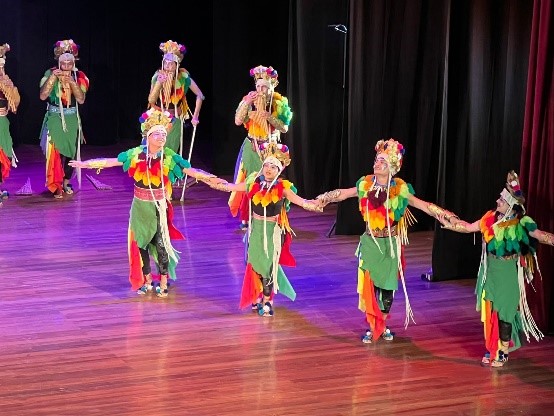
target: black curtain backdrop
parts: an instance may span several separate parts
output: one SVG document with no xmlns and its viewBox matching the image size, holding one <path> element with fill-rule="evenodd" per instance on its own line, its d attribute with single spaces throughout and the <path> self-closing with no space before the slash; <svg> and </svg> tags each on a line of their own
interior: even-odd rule
<svg viewBox="0 0 554 416">
<path fill-rule="evenodd" d="M 488 209 L 494 209 L 496 200 L 505 182 L 507 171 L 511 169 L 518 171 L 521 152 L 532 10 L 532 2 L 519 1 L 507 2 L 451 2 L 450 21 L 450 35 L 446 115 L 448 119 L 445 140 L 445 162 L 441 165 L 439 202 L 470 222 L 477 221 Z M 472 235 L 462 235 L 436 228 L 433 251 L 433 280 L 441 280 L 476 276 L 481 248 L 479 235 L 474 245 Z"/>
<path fill-rule="evenodd" d="M 352 187 L 361 176 L 372 172 L 375 143 L 382 138 L 393 137 L 400 141 L 407 149 L 403 166 L 399 176 L 411 183 L 421 198 L 434 200 L 436 195 L 436 181 L 442 109 L 443 80 L 444 76 L 445 33 L 448 1 L 371 1 L 351 0 L 349 10 L 350 17 L 348 118 L 347 141 L 342 164 L 341 187 Z M 359 234 L 363 232 L 364 226 L 360 216 L 355 214 L 358 202 L 353 199 L 340 204 L 337 215 L 336 234 Z M 415 211 L 420 227 L 430 227 L 432 222 Z"/>
<path fill-rule="evenodd" d="M 338 188 L 341 156 L 341 143 L 346 144 L 346 135 L 341 133 L 342 127 L 346 128 L 347 115 L 343 108 L 346 103 L 348 85 L 343 85 L 343 81 L 348 81 L 347 62 L 344 54 L 347 35 L 330 26 L 342 24 L 348 29 L 347 8 L 348 0 L 306 0 L 290 2 L 289 58 L 288 97 L 294 113 L 290 130 L 283 140 L 290 148 L 293 162 L 289 170 L 289 175 L 303 196 L 312 197 L 331 188 Z"/>
<path fill-rule="evenodd" d="M 224 175 L 232 175 L 239 150 L 247 132 L 243 127 L 234 125 L 235 110 L 242 98 L 249 92 L 255 90 L 254 80 L 249 74 L 250 69 L 258 65 L 273 66 L 279 74 L 276 91 L 287 96 L 287 62 L 288 40 L 288 20 L 289 6 L 287 1 L 274 2 L 269 6 L 270 12 L 261 7 L 260 3 L 252 0 L 228 1 L 213 0 L 213 73 L 212 77 L 213 89 L 213 105 L 212 136 L 214 168 L 217 173 Z M 294 113 L 296 102 L 289 102 Z M 283 142 L 287 143 L 288 133 L 283 136 Z M 293 115 L 293 126 L 297 117 Z"/>
<path fill-rule="evenodd" d="M 203 106 L 195 142 L 194 155 L 199 154 L 209 162 L 211 151 L 211 107 L 214 101 L 212 90 L 213 51 L 212 2 L 170 2 L 159 6 L 161 11 L 172 10 L 167 13 L 159 13 L 150 7 L 140 7 L 137 3 L 123 2 L 116 3 L 105 0 L 76 0 L 68 3 L 56 0 L 27 0 L 21 1 L 1 0 L 2 20 L 0 27 L 0 43 L 8 42 L 12 49 L 7 55 L 6 71 L 20 90 L 22 101 L 17 115 L 9 115 L 15 150 L 20 143 L 38 144 L 38 137 L 46 106 L 39 98 L 39 82 L 45 70 L 57 64 L 53 56 L 53 46 L 56 41 L 71 38 L 80 46 L 78 68 L 84 71 L 90 79 L 90 89 L 85 103 L 80 109 L 85 137 L 89 145 L 110 145 L 122 140 L 140 140 L 139 116 L 146 108 L 151 76 L 160 65 L 162 56 L 158 48 L 160 43 L 170 39 L 185 45 L 188 50 L 181 65 L 188 70 L 207 98 Z M 194 104 L 194 94 L 188 93 L 189 103 Z M 86 145 L 82 151 L 86 157 Z M 189 140 L 192 128 L 188 133 Z"/>
</svg>

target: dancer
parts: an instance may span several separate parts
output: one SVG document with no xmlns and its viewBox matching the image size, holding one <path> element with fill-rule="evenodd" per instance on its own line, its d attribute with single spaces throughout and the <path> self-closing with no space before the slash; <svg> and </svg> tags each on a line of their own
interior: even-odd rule
<svg viewBox="0 0 554 416">
<path fill-rule="evenodd" d="M 199 123 L 199 117 L 202 104 L 205 98 L 202 92 L 187 70 L 179 66 L 186 51 L 185 46 L 171 40 L 160 44 L 159 48 L 163 55 L 161 68 L 156 71 L 152 78 L 150 92 L 148 98 L 149 106 L 162 111 L 169 111 L 173 116 L 173 127 L 167 137 L 166 147 L 183 156 L 183 145 L 184 123 L 192 114 L 191 123 L 196 127 Z M 195 109 L 191 112 L 186 99 L 186 93 L 190 88 L 196 96 Z"/>
<path fill-rule="evenodd" d="M 158 267 L 160 282 L 155 288 L 157 296 L 164 298 L 168 296 L 168 278 L 176 279 L 175 269 L 179 258 L 178 251 L 173 248 L 171 239 L 184 239 L 183 235 L 173 224 L 173 210 L 170 200 L 172 189 L 172 183 L 186 174 L 208 183 L 210 176 L 199 170 L 191 168 L 190 163 L 170 149 L 164 149 L 168 130 L 172 127 L 172 114 L 150 109 L 140 118 L 142 132 L 146 139 L 145 144 L 120 153 L 117 158 L 107 159 L 103 158 L 84 161 L 71 161 L 70 166 L 74 167 L 100 169 L 121 165 L 134 181 L 134 196 L 130 212 L 128 240 L 128 250 L 130 266 L 129 279 L 133 290 L 140 294 L 145 294 L 154 290 L 153 277 L 150 265 L 150 254 Z"/>
<path fill-rule="evenodd" d="M 78 58 L 79 47 L 72 39 L 57 41 L 54 47 L 54 54 L 58 62 L 58 66 L 47 70 L 40 82 L 40 99 L 48 103 L 40 135 L 40 141 L 42 149 L 46 157 L 46 186 L 56 199 L 62 199 L 64 194 L 69 195 L 73 194 L 73 188 L 69 181 L 73 175 L 73 168 L 67 163 L 72 159 L 80 160 L 80 146 L 84 141 L 79 113 L 79 106 L 84 104 L 89 86 L 89 80 L 83 71 L 76 69 L 75 62 Z"/>
<path fill-rule="evenodd" d="M 361 237 L 356 253 L 359 260 L 358 267 L 358 279 L 359 309 L 365 313 L 367 322 L 370 327 L 361 338 L 364 343 L 370 343 L 381 338 L 392 342 L 394 335 L 386 325 L 393 301 L 394 294 L 398 287 L 398 279 L 402 282 L 406 303 L 405 328 L 411 320 L 415 323 L 407 292 L 404 276 L 405 263 L 402 246 L 408 243 L 407 228 L 416 220 L 409 210 L 408 205 L 416 208 L 435 218 L 448 221 L 455 215 L 435 205 L 417 198 L 411 185 L 403 180 L 395 176 L 402 166 L 405 150 L 402 144 L 391 138 L 387 140 L 379 140 L 375 147 L 376 155 L 373 167 L 373 174 L 361 177 L 357 182 L 355 187 L 330 191 L 318 196 L 321 206 L 351 198 L 357 197 L 359 201 L 359 209 L 366 224 L 366 231 Z"/>
<path fill-rule="evenodd" d="M 20 96 L 17 87 L 15 87 L 11 79 L 5 72 L 4 68 L 6 60 L 6 54 L 10 49 L 10 45 L 6 43 L 0 46 L 0 187 L 8 177 L 12 166 L 16 167 L 17 159 L 13 151 L 13 143 L 10 131 L 10 124 L 7 116 L 9 112 L 16 113 L 20 100 Z M 0 208 L 3 204 L 3 201 L 9 197 L 9 193 L 5 190 L 0 188 Z"/>
<path fill-rule="evenodd" d="M 271 67 L 260 66 L 250 69 L 250 75 L 254 78 L 256 90 L 248 93 L 239 104 L 235 113 L 235 122 L 237 126 L 244 125 L 248 133 L 242 145 L 237 159 L 235 177 L 235 183 L 242 183 L 251 173 L 260 171 L 262 164 L 262 159 L 258 150 L 260 144 L 267 143 L 271 137 L 279 142 L 281 133 L 287 133 L 292 117 L 292 113 L 287 98 L 274 91 L 278 83 L 278 72 Z M 236 191 L 231 193 L 229 200 L 229 205 L 232 215 L 236 217 L 240 210 L 241 229 L 246 230 L 248 218 L 248 199 L 244 197 L 244 192 Z"/>
<path fill-rule="evenodd" d="M 250 206 L 249 224 L 247 238 L 247 264 L 244 277 L 239 307 L 244 308 L 249 306 L 261 316 L 270 317 L 274 315 L 273 303 L 274 295 L 280 292 L 291 300 L 296 299 L 296 294 L 281 266 L 296 266 L 296 261 L 289 251 L 292 238 L 292 230 L 289 224 L 287 212 L 291 202 L 309 211 L 322 211 L 317 202 L 305 200 L 296 194 L 296 189 L 291 182 L 280 177 L 284 169 L 290 162 L 290 158 L 287 146 L 271 141 L 261 145 L 259 151 L 264 163 L 260 171 L 251 173 L 245 182 L 234 184 L 223 181 L 214 185 L 215 178 L 210 181 L 212 187 L 219 190 L 229 192 L 237 191 L 244 192 Z"/>
<path fill-rule="evenodd" d="M 527 303 L 525 282 L 532 283 L 534 267 L 539 270 L 536 257 L 537 242 L 554 246 L 554 235 L 538 229 L 533 219 L 526 215 L 525 198 L 521 189 L 518 176 L 514 171 L 509 171 L 505 186 L 496 202 L 496 209 L 488 211 L 481 219 L 470 224 L 455 218 L 443 228 L 463 233 L 479 232 L 483 235 L 482 253 L 476 288 L 477 301 L 476 308 L 480 313 L 484 328 L 486 352 L 481 361 L 484 366 L 501 367 L 508 361 L 509 353 L 522 346 L 520 337 L 523 332 L 528 342 L 531 335 L 538 341 L 544 337 L 535 323 Z"/>
</svg>

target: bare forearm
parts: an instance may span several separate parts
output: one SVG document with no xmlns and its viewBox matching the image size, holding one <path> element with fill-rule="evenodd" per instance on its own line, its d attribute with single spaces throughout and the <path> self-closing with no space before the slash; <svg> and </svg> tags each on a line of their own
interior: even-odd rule
<svg viewBox="0 0 554 416">
<path fill-rule="evenodd" d="M 538 229 L 529 233 L 532 237 L 536 238 L 540 243 L 545 244 L 552 246 L 554 246 L 554 234 L 550 233 Z"/>
<path fill-rule="evenodd" d="M 318 200 L 324 205 L 331 203 L 339 202 L 349 198 L 357 196 L 357 192 L 355 187 L 351 188 L 339 189 L 332 190 L 319 195 L 315 198 Z"/>
<path fill-rule="evenodd" d="M 88 168 L 96 169 L 107 168 L 117 166 L 121 166 L 124 164 L 121 162 L 116 158 L 98 158 L 96 159 L 90 159 L 82 163 L 86 163 Z"/>
<path fill-rule="evenodd" d="M 283 194 L 289 201 L 299 206 L 308 211 L 317 212 L 323 212 L 323 207 L 319 204 L 317 200 L 307 200 L 301 197 L 290 190 L 286 189 Z"/>
<path fill-rule="evenodd" d="M 194 119 L 198 120 L 203 101 L 205 97 L 200 89 L 197 84 L 193 81 L 191 81 L 190 89 L 193 91 L 196 96 L 195 109 L 194 107 L 193 118 Z"/>
<path fill-rule="evenodd" d="M 225 192 L 243 192 L 246 190 L 246 186 L 244 182 L 239 184 L 231 183 L 225 181 L 223 182 L 214 182 L 208 183 L 209 186 L 214 189 Z"/>
</svg>

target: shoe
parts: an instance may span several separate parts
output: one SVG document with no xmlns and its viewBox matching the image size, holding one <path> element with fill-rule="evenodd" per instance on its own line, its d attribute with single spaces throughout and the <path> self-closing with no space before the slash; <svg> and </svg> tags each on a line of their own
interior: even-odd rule
<svg viewBox="0 0 554 416">
<path fill-rule="evenodd" d="M 69 195 L 73 194 L 74 193 L 72 185 L 69 183 L 64 186 L 63 187 L 64 192 Z"/>
<path fill-rule="evenodd" d="M 481 361 L 481 364 L 484 365 L 490 365 L 490 353 L 488 352 L 486 352 L 483 357 Z"/>
<path fill-rule="evenodd" d="M 490 362 L 491 367 L 499 368 L 504 366 L 503 365 L 507 362 L 509 357 L 508 353 L 504 353 L 501 349 L 498 353 L 498 359 L 495 359 Z"/>
<path fill-rule="evenodd" d="M 386 328 L 382 335 L 381 334 L 381 338 L 385 340 L 386 341 L 392 341 L 394 338 L 394 332 L 393 334 L 387 326 Z"/>
<path fill-rule="evenodd" d="M 0 200 L 4 200 L 9 198 L 9 192 L 5 190 L 0 190 Z"/>
<path fill-rule="evenodd" d="M 157 286 L 155 290 L 156 290 L 156 295 L 161 298 L 165 298 L 168 297 L 168 291 L 167 287 L 165 288 L 161 288 L 161 286 Z"/>
<path fill-rule="evenodd" d="M 363 343 L 367 344 L 371 344 L 372 342 L 372 333 L 370 329 L 368 329 L 362 337 L 361 339 Z"/>
<path fill-rule="evenodd" d="M 259 308 L 258 312 L 260 316 L 269 317 L 275 316 L 274 315 L 274 313 L 273 308 L 270 302 L 266 302 L 261 308 Z"/>
<path fill-rule="evenodd" d="M 393 334 L 387 326 L 386 328 L 382 335 L 381 336 L 382 339 L 386 341 L 392 341 L 394 338 L 394 332 Z M 367 344 L 372 343 L 373 336 L 371 331 L 369 328 L 364 335 L 362 337 L 362 342 Z"/>
<path fill-rule="evenodd" d="M 239 229 L 243 231 L 246 231 L 248 228 L 248 223 L 241 222 L 239 226 Z"/>
<path fill-rule="evenodd" d="M 57 199 L 63 199 L 63 191 L 62 191 L 58 189 L 53 195 L 54 198 Z"/>
<path fill-rule="evenodd" d="M 154 288 L 151 282 L 147 282 L 137 290 L 137 294 L 142 295 L 144 295 L 148 293 L 149 292 L 153 291 L 153 287 Z"/>
</svg>

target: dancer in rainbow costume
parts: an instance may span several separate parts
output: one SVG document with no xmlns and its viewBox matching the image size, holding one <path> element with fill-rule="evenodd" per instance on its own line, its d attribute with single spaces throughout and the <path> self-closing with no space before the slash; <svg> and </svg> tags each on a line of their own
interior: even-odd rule
<svg viewBox="0 0 554 416">
<path fill-rule="evenodd" d="M 363 312 L 370 327 L 362 337 L 363 343 L 370 343 L 381 338 L 391 342 L 395 336 L 386 325 L 386 321 L 389 316 L 394 294 L 398 287 L 398 280 L 402 282 L 406 303 L 405 328 L 411 320 L 415 323 L 407 292 L 404 275 L 405 264 L 402 246 L 408 243 L 407 228 L 415 219 L 409 210 L 408 205 L 414 207 L 439 220 L 447 222 L 455 215 L 433 204 L 422 200 L 414 196 L 414 190 L 410 184 L 395 176 L 401 168 L 405 151 L 403 145 L 393 139 L 378 141 L 375 147 L 376 155 L 373 167 L 374 173 L 360 178 L 355 187 L 330 191 L 318 196 L 321 206 L 351 198 L 358 198 L 360 212 L 366 224 L 366 231 L 361 237 L 356 253 L 358 260 L 358 280 L 357 291 L 359 295 L 359 309 Z"/>
<path fill-rule="evenodd" d="M 270 138 L 276 141 L 280 141 L 280 133 L 287 133 L 292 117 L 292 112 L 288 104 L 288 99 L 280 94 L 274 91 L 278 83 L 278 73 L 274 68 L 260 65 L 250 70 L 250 75 L 254 78 L 256 90 L 248 93 L 239 104 L 235 113 L 235 122 L 237 126 L 243 125 L 247 131 L 247 136 L 243 142 L 237 160 L 235 172 L 235 183 L 243 183 L 248 176 L 252 173 L 260 171 L 263 159 L 259 151 L 260 145 L 269 142 Z M 241 191 L 233 191 L 228 202 L 232 216 L 237 216 L 240 211 L 241 228 L 246 229 L 249 214 L 248 207 L 248 200 Z"/>
<path fill-rule="evenodd" d="M 288 147 L 271 140 L 270 142 L 261 144 L 259 150 L 263 163 L 259 171 L 251 173 L 243 183 L 233 184 L 220 180 L 215 186 L 211 180 L 213 188 L 228 192 L 244 192 L 249 205 L 249 223 L 247 236 L 248 254 L 239 307 L 244 308 L 249 306 L 261 316 L 274 316 L 273 303 L 274 295 L 280 292 L 291 300 L 296 299 L 296 294 L 281 266 L 295 266 L 296 262 L 290 251 L 290 245 L 293 233 L 288 220 L 287 212 L 291 202 L 309 211 L 321 211 L 316 201 L 308 201 L 297 195 L 295 186 L 289 181 L 279 176 L 290 162 Z"/>
<path fill-rule="evenodd" d="M 486 352 L 481 361 L 484 366 L 501 367 L 508 361 L 509 352 L 521 347 L 520 335 L 524 334 L 527 340 L 532 336 L 538 341 L 543 337 L 532 316 L 527 303 L 525 282 L 531 283 L 534 269 L 539 267 L 536 261 L 537 242 L 554 246 L 554 235 L 540 230 L 532 218 L 526 215 L 524 194 L 521 190 L 518 175 L 513 171 L 509 171 L 505 186 L 496 202 L 496 209 L 488 211 L 481 219 L 470 224 L 455 218 L 444 228 L 463 233 L 479 232 L 483 235 L 482 253 L 476 288 L 477 303 L 476 308 L 481 314 L 481 320 L 484 325 L 484 331 Z"/>
<path fill-rule="evenodd" d="M 150 263 L 150 255 L 154 258 L 159 274 L 160 283 L 155 289 L 158 297 L 168 297 L 168 278 L 176 279 L 175 271 L 179 257 L 171 242 L 174 239 L 184 239 L 183 235 L 173 224 L 173 208 L 170 202 L 172 191 L 172 184 L 186 174 L 200 180 L 208 182 L 211 176 L 191 167 L 189 162 L 170 149 L 164 149 L 168 130 L 172 127 L 172 114 L 151 109 L 140 117 L 141 129 L 145 138 L 145 144 L 120 153 L 117 158 L 104 158 L 69 162 L 72 167 L 99 169 L 121 165 L 134 181 L 134 196 L 130 212 L 128 239 L 128 251 L 130 267 L 129 279 L 133 290 L 141 294 L 146 294 L 154 289 Z"/>
</svg>

